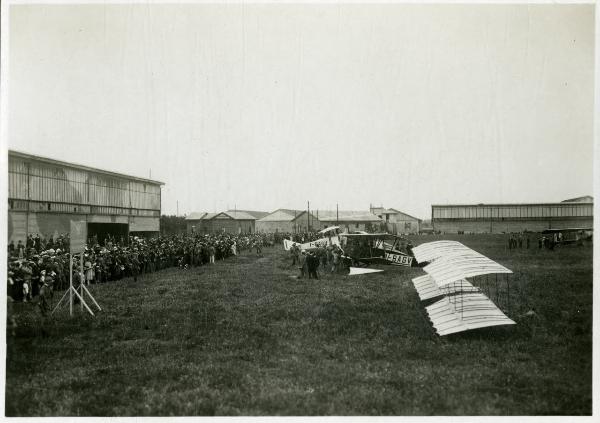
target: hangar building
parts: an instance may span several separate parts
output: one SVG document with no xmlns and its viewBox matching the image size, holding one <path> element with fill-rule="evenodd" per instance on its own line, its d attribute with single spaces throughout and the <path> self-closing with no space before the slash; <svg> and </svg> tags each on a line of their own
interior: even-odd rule
<svg viewBox="0 0 600 423">
<path fill-rule="evenodd" d="M 445 233 L 498 233 L 521 232 L 525 231 L 540 232 L 545 229 L 560 228 L 593 228 L 593 197 L 586 196 L 555 203 L 503 204 L 438 205 L 432 205 L 432 224 L 434 231 L 439 231 Z"/>
<path fill-rule="evenodd" d="M 69 233 L 71 220 L 87 222 L 88 236 L 97 235 L 100 242 L 109 234 L 118 238 L 122 236 L 127 240 L 128 234 L 152 236 L 159 233 L 161 206 L 161 182 L 122 174 L 14 151 L 8 151 L 8 242 L 21 240 L 24 244 L 29 234 L 38 234 L 43 237 L 47 238 Z"/>
</svg>

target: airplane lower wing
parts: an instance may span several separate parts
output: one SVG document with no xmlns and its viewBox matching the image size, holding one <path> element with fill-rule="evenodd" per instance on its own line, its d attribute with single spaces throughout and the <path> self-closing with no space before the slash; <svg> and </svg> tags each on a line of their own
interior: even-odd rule
<svg viewBox="0 0 600 423">
<path fill-rule="evenodd" d="M 383 270 L 379 269 L 372 269 L 364 268 L 350 267 L 350 271 L 349 276 L 355 275 L 366 274 L 383 272 Z"/>
<path fill-rule="evenodd" d="M 412 279 L 413 284 L 421 300 L 423 301 L 442 296 L 465 292 L 479 292 L 479 288 L 475 287 L 465 279 L 461 280 L 456 283 L 446 285 L 440 288 L 428 274 Z"/>
<path fill-rule="evenodd" d="M 437 333 L 442 336 L 464 331 L 487 327 L 503 325 L 513 325 L 516 323 L 509 318 L 490 300 L 483 293 L 472 293 L 461 296 L 456 302 L 452 302 L 446 297 L 426 308 L 429 317 Z"/>
</svg>

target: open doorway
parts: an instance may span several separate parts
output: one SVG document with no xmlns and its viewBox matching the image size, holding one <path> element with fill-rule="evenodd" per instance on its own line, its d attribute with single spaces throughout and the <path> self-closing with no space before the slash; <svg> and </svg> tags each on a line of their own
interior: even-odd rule
<svg viewBox="0 0 600 423">
<path fill-rule="evenodd" d="M 120 223 L 88 223 L 88 238 L 95 238 L 98 244 L 105 246 L 105 241 L 109 238 L 114 239 L 113 244 L 118 244 L 122 241 L 123 245 L 127 245 L 129 240 L 128 238 L 129 232 L 129 225 Z"/>
</svg>

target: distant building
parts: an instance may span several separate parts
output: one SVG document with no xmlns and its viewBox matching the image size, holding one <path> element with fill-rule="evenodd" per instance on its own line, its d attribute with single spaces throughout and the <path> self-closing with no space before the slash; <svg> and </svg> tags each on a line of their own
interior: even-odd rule
<svg viewBox="0 0 600 423">
<path fill-rule="evenodd" d="M 421 221 L 419 233 L 422 234 L 430 234 L 434 233 L 434 231 L 432 225 L 431 220 L 427 219 Z"/>
<path fill-rule="evenodd" d="M 593 203 L 586 201 L 571 201 L 579 199 L 573 199 L 558 203 L 500 204 L 444 205 L 432 205 L 432 225 L 435 231 L 446 233 L 499 233 L 528 231 L 539 232 L 545 229 L 560 228 L 593 228 Z M 593 200 L 590 196 L 581 198 L 589 198 Z"/>
<path fill-rule="evenodd" d="M 245 211 L 233 211 L 229 210 L 221 213 L 203 213 L 194 212 L 186 217 L 186 227 L 188 233 L 210 234 L 221 233 L 223 232 L 233 234 L 249 234 L 255 232 L 255 227 L 256 217 Z"/>
<path fill-rule="evenodd" d="M 343 211 L 319 210 L 318 212 L 319 220 L 323 223 L 323 227 L 334 226 L 339 226 L 344 231 L 356 231 L 375 232 L 386 231 L 384 220 L 377 216 L 367 211 Z"/>
<path fill-rule="evenodd" d="M 306 210 L 278 209 L 264 216 L 256 221 L 256 231 L 264 233 L 299 233 L 306 232 L 309 226 L 311 230 L 320 230 L 323 225 L 318 218 L 312 211 L 309 216 Z"/>
<path fill-rule="evenodd" d="M 46 239 L 70 232 L 70 220 L 86 222 L 88 236 L 97 236 L 101 243 L 108 234 L 127 240 L 129 234 L 151 236 L 159 234 L 161 207 L 161 188 L 162 182 L 113 172 L 15 151 L 8 151 L 8 241 L 25 241 L 29 234 L 38 234 Z"/>
<path fill-rule="evenodd" d="M 382 219 L 386 225 L 387 232 L 394 234 L 410 234 L 419 233 L 422 220 L 393 208 L 373 207 L 371 205 L 370 209 L 371 213 Z"/>
<path fill-rule="evenodd" d="M 573 203 L 592 203 L 593 205 L 593 197 L 588 195 L 588 196 L 577 197 L 572 199 L 564 200 L 561 202 L 566 203 L 564 202 Z"/>
<path fill-rule="evenodd" d="M 229 212 L 242 212 L 248 214 L 252 216 L 257 220 L 262 218 L 269 214 L 269 212 L 261 211 L 240 210 L 238 209 L 230 209 L 226 211 Z"/>
</svg>

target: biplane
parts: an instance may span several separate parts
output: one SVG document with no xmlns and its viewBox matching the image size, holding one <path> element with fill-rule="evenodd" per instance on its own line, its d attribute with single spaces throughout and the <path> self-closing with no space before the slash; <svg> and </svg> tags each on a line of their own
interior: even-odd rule
<svg viewBox="0 0 600 423">
<path fill-rule="evenodd" d="M 298 246 L 301 251 L 307 251 L 314 250 L 321 247 L 326 247 L 331 245 L 335 245 L 340 246 L 340 240 L 338 235 L 339 231 L 339 226 L 331 226 L 333 227 L 326 228 L 318 232 L 322 237 L 314 241 L 303 243 L 296 242 L 289 240 L 285 239 L 283 240 L 284 248 L 287 252 L 294 245 Z"/>
<path fill-rule="evenodd" d="M 417 246 L 412 250 L 418 263 L 427 264 L 423 269 L 425 274 L 412 280 L 417 293 L 422 301 L 436 301 L 425 308 L 430 320 L 438 335 L 442 336 L 480 328 L 516 324 L 496 304 L 505 300 L 505 308 L 510 310 L 509 274 L 513 274 L 511 270 L 483 255 L 456 241 L 435 241 Z M 503 275 L 505 284 L 501 284 Z M 495 304 L 491 298 L 495 299 Z"/>
<path fill-rule="evenodd" d="M 403 237 L 391 234 L 385 233 L 370 234 L 366 233 L 340 233 L 339 235 L 344 253 L 344 259 L 350 264 L 359 267 L 365 267 L 371 264 L 385 264 L 410 267 L 413 262 L 413 257 L 410 250 L 412 246 L 409 240 Z"/>
<path fill-rule="evenodd" d="M 584 241 L 591 240 L 593 235 L 593 228 L 559 228 L 557 229 L 547 229 L 542 231 L 542 234 L 551 236 L 553 241 L 555 245 L 565 245 L 574 244 L 581 245 Z"/>
</svg>

